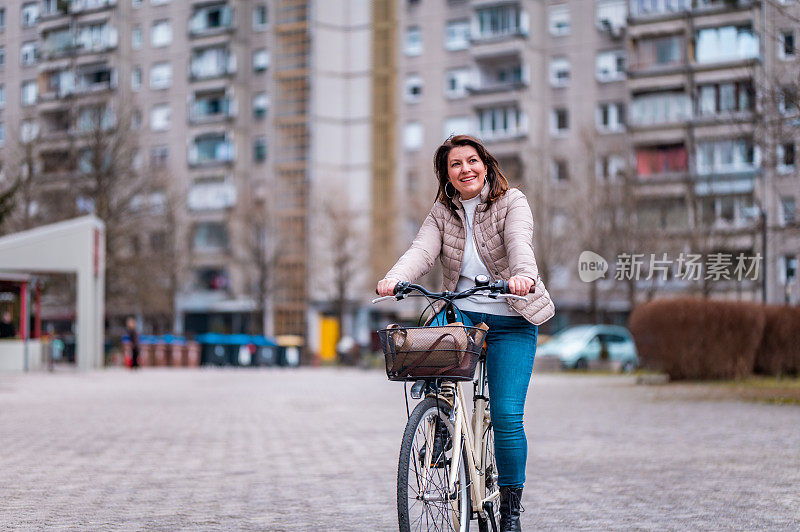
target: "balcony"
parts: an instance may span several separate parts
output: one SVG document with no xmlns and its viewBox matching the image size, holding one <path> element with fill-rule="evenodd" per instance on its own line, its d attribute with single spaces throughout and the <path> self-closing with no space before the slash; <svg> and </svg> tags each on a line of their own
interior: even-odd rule
<svg viewBox="0 0 800 532">
<path fill-rule="evenodd" d="M 761 174 L 761 170 L 755 167 L 751 167 L 741 169 L 737 171 L 703 174 L 693 176 L 695 180 L 695 194 L 699 196 L 707 196 L 737 194 L 746 194 L 754 192 L 755 188 L 755 183 Z"/>
<path fill-rule="evenodd" d="M 688 11 L 693 11 L 695 15 L 712 14 L 729 11 L 748 9 L 758 4 L 758 0 L 698 0 L 696 7 L 692 9 L 692 0 L 630 0 L 629 21 L 636 24 L 682 17 Z"/>
<path fill-rule="evenodd" d="M 495 61 L 489 62 L 481 62 L 472 77 L 475 78 L 466 86 L 469 93 L 477 95 L 513 91 L 529 86 L 530 72 L 528 65 L 523 65 L 516 60 L 508 62 Z"/>
<path fill-rule="evenodd" d="M 236 115 L 234 103 L 232 99 L 223 93 L 200 96 L 190 103 L 189 116 L 190 122 L 197 124 L 226 120 L 232 118 Z"/>
<path fill-rule="evenodd" d="M 100 63 L 99 65 L 89 65 L 78 68 L 77 75 L 67 70 L 59 70 L 40 73 L 40 87 L 44 87 L 39 95 L 39 102 L 58 101 L 70 95 L 81 95 L 92 94 L 117 88 L 117 74 L 115 68 Z"/>
<path fill-rule="evenodd" d="M 518 3 L 510 3 L 497 6 L 477 7 L 472 23 L 471 39 L 474 44 L 480 44 L 527 37 L 530 27 L 530 22 L 528 13 L 520 7 Z"/>
<path fill-rule="evenodd" d="M 113 7 L 117 5 L 117 0 L 44 0 L 41 16 L 42 19 L 51 19 L 73 14 L 93 12 Z"/>
<path fill-rule="evenodd" d="M 477 121 L 479 125 L 478 135 L 488 142 L 518 139 L 524 137 L 528 134 L 528 115 L 514 106 L 500 106 L 498 107 L 486 108 L 478 111 L 478 117 Z"/>
<path fill-rule="evenodd" d="M 68 29 L 51 32 L 43 35 L 42 57 L 47 60 L 55 59 L 76 54 L 101 53 L 114 49 L 118 44 L 118 29 L 108 26 L 85 26 L 74 33 Z"/>
<path fill-rule="evenodd" d="M 193 53 L 190 65 L 190 80 L 196 80 L 209 79 L 231 75 L 235 74 L 237 69 L 235 54 L 222 48 L 210 48 L 201 51 Z"/>
<path fill-rule="evenodd" d="M 233 184 L 221 180 L 210 182 L 199 182 L 191 186 L 187 198 L 187 206 L 192 211 L 208 211 L 223 210 L 234 206 L 236 202 L 236 189 Z"/>
<path fill-rule="evenodd" d="M 188 159 L 189 165 L 194 167 L 203 166 L 208 166 L 225 165 L 234 162 L 234 147 L 232 141 L 227 138 L 224 134 L 213 134 L 197 137 L 191 145 L 189 150 Z"/>
<path fill-rule="evenodd" d="M 218 34 L 233 31 L 235 28 L 233 17 L 233 8 L 224 4 L 201 7 L 195 11 L 190 19 L 188 32 L 190 37 L 198 37 Z"/>
</svg>

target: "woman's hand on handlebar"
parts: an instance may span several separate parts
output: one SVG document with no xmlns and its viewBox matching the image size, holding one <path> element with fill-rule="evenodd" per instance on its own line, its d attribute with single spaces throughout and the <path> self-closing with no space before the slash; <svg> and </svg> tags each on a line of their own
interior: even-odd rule
<svg viewBox="0 0 800 532">
<path fill-rule="evenodd" d="M 519 275 L 510 277 L 508 281 L 509 293 L 519 296 L 524 296 L 533 291 L 535 281 L 529 277 Z"/>
<path fill-rule="evenodd" d="M 377 286 L 376 291 L 380 296 L 389 296 L 394 295 L 394 290 L 399 281 L 400 280 L 389 278 L 385 278 L 378 282 Z"/>
</svg>

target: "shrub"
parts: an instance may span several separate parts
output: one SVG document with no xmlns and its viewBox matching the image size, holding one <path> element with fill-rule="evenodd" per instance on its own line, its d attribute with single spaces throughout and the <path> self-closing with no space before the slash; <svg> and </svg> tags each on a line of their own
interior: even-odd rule
<svg viewBox="0 0 800 532">
<path fill-rule="evenodd" d="M 787 306 L 768 305 L 763 308 L 765 316 L 765 326 L 762 341 L 757 351 L 754 363 L 754 372 L 761 374 L 773 375 L 796 374 L 800 371 L 800 308 Z"/>
<path fill-rule="evenodd" d="M 751 303 L 707 300 L 688 298 L 654 300 L 636 307 L 630 318 L 629 327 L 634 337 L 642 366 L 666 372 L 673 380 L 690 379 L 721 379 L 742 378 L 752 373 L 756 354 L 763 335 L 765 318 L 760 304 Z"/>
</svg>

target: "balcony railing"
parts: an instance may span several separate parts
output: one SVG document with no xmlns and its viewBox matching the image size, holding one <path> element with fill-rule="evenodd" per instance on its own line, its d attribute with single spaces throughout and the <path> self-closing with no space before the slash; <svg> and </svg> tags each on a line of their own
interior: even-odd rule
<svg viewBox="0 0 800 532">
<path fill-rule="evenodd" d="M 233 8 L 227 6 L 210 7 L 202 8 L 195 12 L 189 23 L 189 36 L 200 36 L 226 32 L 235 29 Z"/>
<path fill-rule="evenodd" d="M 230 52 L 223 58 L 213 61 L 194 58 L 190 65 L 190 77 L 193 79 L 205 79 L 230 75 L 235 74 L 236 70 L 236 56 Z"/>
<path fill-rule="evenodd" d="M 228 97 L 221 97 L 217 98 L 212 98 L 196 100 L 190 103 L 189 119 L 194 123 L 202 123 L 234 117 L 235 115 L 235 110 L 232 99 Z"/>
<path fill-rule="evenodd" d="M 222 164 L 226 164 L 234 161 L 234 147 L 232 142 L 228 140 L 209 141 L 202 141 L 196 142 L 190 146 L 188 157 L 188 161 L 190 165 L 195 166 Z"/>
</svg>

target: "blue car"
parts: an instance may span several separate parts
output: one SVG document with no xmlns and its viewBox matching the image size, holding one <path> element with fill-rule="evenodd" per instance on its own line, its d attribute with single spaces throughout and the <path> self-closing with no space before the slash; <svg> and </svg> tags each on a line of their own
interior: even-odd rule
<svg viewBox="0 0 800 532">
<path fill-rule="evenodd" d="M 625 327 L 610 325 L 581 325 L 562 330 L 537 349 L 536 356 L 557 356 L 565 368 L 585 369 L 589 367 L 590 362 L 603 359 L 618 362 L 623 371 L 629 372 L 638 367 L 639 363 L 636 348 L 630 332 Z"/>
</svg>

